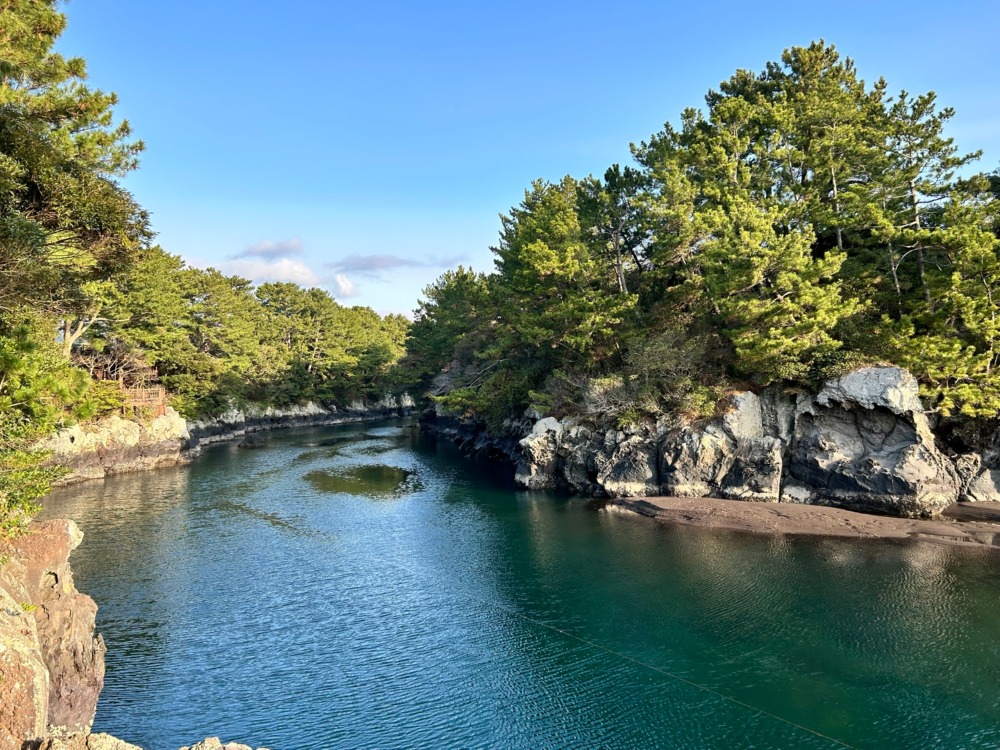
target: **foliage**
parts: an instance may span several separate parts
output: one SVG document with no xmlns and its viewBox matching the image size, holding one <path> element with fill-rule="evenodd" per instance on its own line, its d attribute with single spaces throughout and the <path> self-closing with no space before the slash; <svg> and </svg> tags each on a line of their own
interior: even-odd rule
<svg viewBox="0 0 1000 750">
<path fill-rule="evenodd" d="M 916 374 L 931 407 L 941 414 L 988 419 L 1000 414 L 1000 176 L 958 177 L 979 155 L 961 153 L 944 130 L 954 111 L 939 107 L 933 93 L 891 95 L 884 79 L 867 85 L 833 46 L 820 42 L 790 49 L 759 73 L 741 70 L 707 95 L 705 110 L 692 109 L 632 150 L 638 166 L 611 166 L 601 178 L 533 183 L 522 203 L 503 216 L 493 274 L 475 278 L 475 314 L 466 320 L 446 293 L 461 288 L 460 279 L 444 276 L 423 302 L 405 360 L 452 371 L 437 399 L 446 406 L 507 417 L 530 405 L 552 414 L 572 411 L 606 420 L 627 420 L 667 412 L 691 418 L 709 415 L 729 385 L 806 387 L 866 363 L 894 363 Z"/>
<path fill-rule="evenodd" d="M 55 54 L 52 46 L 65 27 L 65 17 L 56 10 L 58 0 L 12 0 L 0 9 L 0 256 L 0 311 L 16 311 L 26 303 L 71 318 L 94 307 L 84 292 L 84 283 L 101 279 L 131 261 L 149 236 L 147 215 L 114 180 L 135 167 L 143 143 L 131 140 L 128 122 L 114 123 L 115 95 L 87 88 L 84 60 Z"/>
</svg>

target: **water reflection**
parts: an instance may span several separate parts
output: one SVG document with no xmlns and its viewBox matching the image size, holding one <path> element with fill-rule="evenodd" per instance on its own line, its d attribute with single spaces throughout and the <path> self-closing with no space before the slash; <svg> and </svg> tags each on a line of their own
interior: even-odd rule
<svg viewBox="0 0 1000 750">
<path fill-rule="evenodd" d="M 829 747 L 833 743 L 782 721 L 791 721 L 859 747 L 995 747 L 1000 745 L 1000 623 L 995 615 L 1000 556 L 930 545 L 748 536 L 652 523 L 647 519 L 597 512 L 587 502 L 513 490 L 507 469 L 461 457 L 450 447 L 393 424 L 374 429 L 334 428 L 275 435 L 266 453 L 215 445 L 189 468 L 148 473 L 66 488 L 48 500 L 46 514 L 75 516 L 88 536 L 74 559 L 78 585 L 100 601 L 99 625 L 109 642 L 108 680 L 95 725 L 154 750 L 170 750 L 207 734 L 221 734 L 258 746 L 303 750 L 339 747 Z M 356 502 L 354 497 L 399 497 L 406 502 Z M 738 706 L 727 695 L 781 718 Z"/>
</svg>

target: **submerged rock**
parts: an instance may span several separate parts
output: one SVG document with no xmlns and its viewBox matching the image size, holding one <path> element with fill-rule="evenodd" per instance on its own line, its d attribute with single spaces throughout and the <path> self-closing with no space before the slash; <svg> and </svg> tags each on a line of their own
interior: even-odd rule
<svg viewBox="0 0 1000 750">
<path fill-rule="evenodd" d="M 267 443 L 266 439 L 261 435 L 257 433 L 248 433 L 237 445 L 238 448 L 247 449 L 257 449 L 265 447 Z"/>
</svg>

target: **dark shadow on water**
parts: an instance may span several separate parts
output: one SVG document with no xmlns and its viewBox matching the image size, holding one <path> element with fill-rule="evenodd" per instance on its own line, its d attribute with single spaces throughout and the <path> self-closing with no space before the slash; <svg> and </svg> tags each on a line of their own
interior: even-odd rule
<svg viewBox="0 0 1000 750">
<path fill-rule="evenodd" d="M 370 456 L 377 455 L 396 449 L 398 445 L 383 439 L 371 439 L 357 444 L 357 446 L 352 448 L 350 452 L 353 454 Z"/>
<path fill-rule="evenodd" d="M 318 491 L 329 493 L 347 494 L 377 498 L 396 498 L 412 492 L 420 487 L 414 472 L 396 467 L 381 465 L 364 465 L 335 472 L 323 470 L 316 470 L 305 475 L 305 479 Z"/>
<path fill-rule="evenodd" d="M 328 533 L 317 530 L 299 526 L 287 520 L 276 514 L 261 510 L 239 502 L 225 500 L 214 503 L 213 509 L 224 512 L 230 512 L 253 517 L 274 527 L 300 535 L 309 537 L 332 538 Z"/>
</svg>

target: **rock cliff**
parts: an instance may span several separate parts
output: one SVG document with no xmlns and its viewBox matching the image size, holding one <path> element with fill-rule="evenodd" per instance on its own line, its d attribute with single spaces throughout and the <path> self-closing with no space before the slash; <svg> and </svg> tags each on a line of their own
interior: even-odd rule
<svg viewBox="0 0 1000 750">
<path fill-rule="evenodd" d="M 25 740 L 53 734 L 86 733 L 91 726 L 104 676 L 104 641 L 94 631 L 96 605 L 93 600 L 75 589 L 68 559 L 82 539 L 82 534 L 72 521 L 56 520 L 33 524 L 28 533 L 2 544 L 0 551 L 0 704 L 0 747 L 20 748 Z"/>
<path fill-rule="evenodd" d="M 355 402 L 346 410 L 310 403 L 281 409 L 248 407 L 242 410 L 233 409 L 211 420 L 188 422 L 170 407 L 165 414 L 147 422 L 137 422 L 114 415 L 91 425 L 68 427 L 41 442 L 38 447 L 51 453 L 50 462 L 68 468 L 71 472 L 62 480 L 62 484 L 173 465 L 187 461 L 206 445 L 245 437 L 250 433 L 301 426 L 326 425 L 383 418 L 407 413 L 414 407 L 411 398 L 405 394 L 399 398 L 386 397 L 375 403 Z"/>
<path fill-rule="evenodd" d="M 866 367 L 830 381 L 816 394 L 789 394 L 773 387 L 758 394 L 747 391 L 732 394 L 722 416 L 693 424 L 672 424 L 664 421 L 619 429 L 602 427 L 576 418 L 543 418 L 524 426 L 515 450 L 503 450 L 516 464 L 515 481 L 528 489 L 560 489 L 597 496 L 624 497 L 648 496 L 709 497 L 766 502 L 808 503 L 903 517 L 932 517 L 957 500 L 1000 499 L 1000 440 L 996 452 L 955 457 L 946 455 L 937 444 L 918 396 L 918 384 L 908 372 L 894 367 Z M 485 440 L 481 434 L 472 442 L 465 427 L 466 447 L 475 448 Z"/>
<path fill-rule="evenodd" d="M 64 482 L 78 481 L 172 465 L 181 461 L 190 437 L 187 422 L 169 407 L 165 414 L 145 423 L 136 422 L 114 415 L 91 425 L 82 426 L 78 425 L 63 429 L 40 444 L 39 448 L 53 452 L 51 462 L 68 467 L 70 471 Z"/>
</svg>

